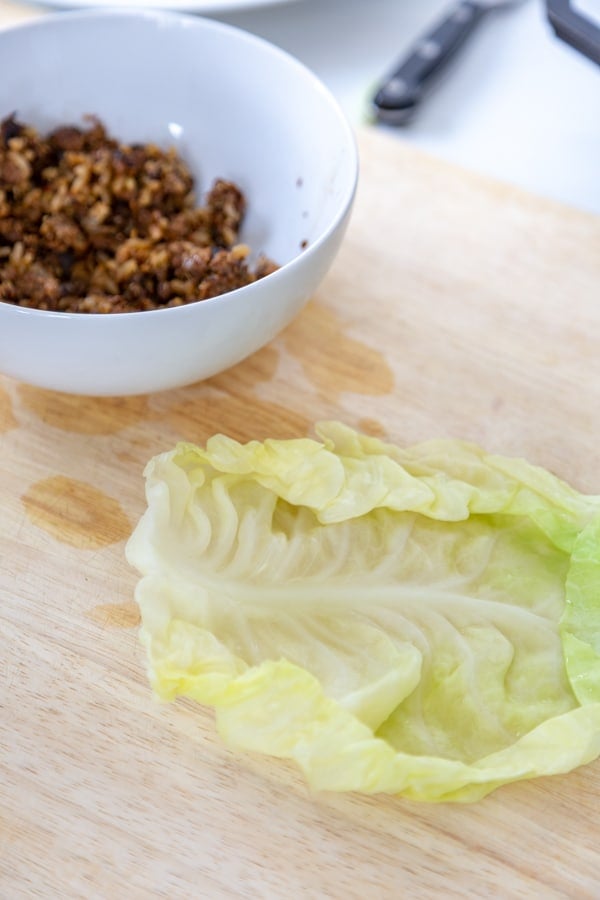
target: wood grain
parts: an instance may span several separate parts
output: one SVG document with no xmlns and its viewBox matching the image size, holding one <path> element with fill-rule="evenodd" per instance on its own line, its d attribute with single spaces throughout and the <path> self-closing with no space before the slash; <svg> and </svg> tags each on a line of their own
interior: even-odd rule
<svg viewBox="0 0 600 900">
<path fill-rule="evenodd" d="M 186 700 L 162 706 L 150 696 L 132 599 L 135 575 L 124 562 L 123 522 L 134 523 L 144 507 L 142 469 L 148 458 L 182 438 L 201 441 L 218 430 L 242 439 L 305 435 L 316 420 L 334 417 L 405 444 L 435 436 L 457 436 L 542 464 L 584 491 L 599 493 L 600 399 L 600 220 L 452 168 L 373 132 L 361 133 L 362 176 L 355 214 L 338 261 L 312 303 L 276 341 L 240 366 L 206 383 L 133 401 L 84 400 L 52 394 L 0 379 L 0 713 L 0 897 L 339 898 L 456 897 L 594 898 L 600 896 L 596 822 L 600 791 L 600 763 L 563 777 L 507 786 L 474 806 L 427 806 L 385 797 L 311 795 L 292 765 L 249 755 L 235 756 L 218 742 L 210 712 Z M 68 484 L 77 503 L 50 501 L 47 488 Z M 76 528 L 86 529 L 86 540 L 73 540 Z"/>
</svg>

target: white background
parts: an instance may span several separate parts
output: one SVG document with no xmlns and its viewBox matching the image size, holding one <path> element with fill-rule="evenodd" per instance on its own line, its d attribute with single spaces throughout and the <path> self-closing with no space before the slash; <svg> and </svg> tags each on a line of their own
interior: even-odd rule
<svg viewBox="0 0 600 900">
<path fill-rule="evenodd" d="M 442 157 L 600 215 L 600 68 L 557 39 L 549 25 L 542 0 L 526 0 L 522 3 L 488 13 L 426 101 L 417 120 L 402 129 L 386 129 Z M 304 61 L 334 92 L 353 123 L 362 122 L 374 84 L 449 5 L 441 0 L 297 0 L 278 5 L 222 14 L 218 17 L 269 39 Z M 600 16 L 600 0 L 584 0 L 588 9 Z"/>
</svg>

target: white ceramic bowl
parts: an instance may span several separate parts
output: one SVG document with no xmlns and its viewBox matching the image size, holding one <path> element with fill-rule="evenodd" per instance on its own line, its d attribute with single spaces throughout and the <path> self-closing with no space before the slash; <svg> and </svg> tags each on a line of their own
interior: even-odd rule
<svg viewBox="0 0 600 900">
<path fill-rule="evenodd" d="M 217 176 L 235 181 L 247 196 L 248 212 L 241 237 L 256 253 L 263 252 L 281 265 L 281 269 L 251 285 L 216 298 L 176 308 L 123 314 L 89 315 L 38 311 L 0 302 L 0 371 L 17 379 L 53 390 L 92 395 L 126 395 L 162 390 L 202 380 L 237 363 L 272 339 L 299 311 L 324 277 L 340 245 L 352 206 L 359 166 L 353 133 L 334 99 L 312 73 L 281 50 L 240 30 L 202 18 L 167 12 L 97 11 L 52 14 L 28 24 L 0 32 L 0 119 L 16 110 L 18 117 L 44 131 L 63 123 L 80 123 L 84 114 L 96 114 L 119 140 L 176 145 L 196 177 L 198 199 Z"/>
</svg>

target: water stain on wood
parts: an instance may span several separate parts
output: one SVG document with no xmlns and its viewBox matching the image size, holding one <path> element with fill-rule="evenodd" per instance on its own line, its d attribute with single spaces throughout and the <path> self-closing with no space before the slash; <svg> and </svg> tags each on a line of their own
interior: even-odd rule
<svg viewBox="0 0 600 900">
<path fill-rule="evenodd" d="M 2 388 L 0 388 L 0 433 L 5 432 L 17 427 L 18 423 L 14 414 L 10 397 L 6 391 Z"/>
<path fill-rule="evenodd" d="M 382 423 L 376 419 L 369 417 L 359 419 L 357 426 L 359 431 L 371 437 L 382 438 L 386 436 L 386 430 Z"/>
<path fill-rule="evenodd" d="M 344 334 L 345 323 L 333 310 L 320 303 L 312 302 L 284 333 L 283 338 L 286 348 L 301 364 L 307 377 L 317 388 L 327 391 L 329 395 L 347 392 L 369 395 L 383 395 L 391 392 L 394 387 L 394 374 L 382 353 L 359 340 Z"/>
<path fill-rule="evenodd" d="M 65 431 L 94 435 L 106 435 L 115 433 L 138 422 L 146 416 L 148 411 L 148 402 L 146 397 L 85 397 L 43 390 L 22 384 L 19 389 L 19 397 L 24 406 L 32 412 L 46 424 Z"/>
<path fill-rule="evenodd" d="M 269 381 L 275 376 L 279 361 L 279 351 L 272 345 L 267 345 L 239 364 L 213 377 L 204 383 L 208 386 L 212 386 L 222 391 L 235 394 L 246 391 L 260 383 Z"/>
<path fill-rule="evenodd" d="M 211 391 L 206 391 L 197 396 L 188 398 L 165 411 L 161 416 L 162 427 L 169 427 L 176 434 L 178 439 L 202 443 L 215 433 L 220 432 L 239 441 L 292 438 L 305 436 L 312 424 L 306 417 L 289 407 L 259 399 L 251 395 L 243 396 L 224 394 Z"/>
<path fill-rule="evenodd" d="M 103 627 L 128 629 L 136 627 L 142 622 L 138 605 L 132 601 L 131 602 L 120 604 L 101 604 L 94 607 L 86 613 L 86 617 L 92 620 Z"/>
<path fill-rule="evenodd" d="M 131 532 L 131 524 L 118 501 L 89 484 L 60 475 L 55 475 L 32 484 L 22 499 L 27 514 L 31 522 L 59 541 L 79 549 L 99 549 L 127 538 Z"/>
</svg>

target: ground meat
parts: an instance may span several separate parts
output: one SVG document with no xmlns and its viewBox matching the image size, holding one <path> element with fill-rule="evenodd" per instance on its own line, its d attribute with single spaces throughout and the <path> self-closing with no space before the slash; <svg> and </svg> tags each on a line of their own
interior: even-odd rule
<svg viewBox="0 0 600 900">
<path fill-rule="evenodd" d="M 84 129 L 65 124 L 42 138 L 32 127 L 20 122 L 13 113 L 0 123 L 0 301 L 47 310 L 88 313 L 127 312 L 181 305 L 216 296 L 246 285 L 275 271 L 278 266 L 262 256 L 251 267 L 248 247 L 238 241 L 246 206 L 245 197 L 235 184 L 221 179 L 214 183 L 203 206 L 194 205 L 194 182 L 189 170 L 173 149 L 165 151 L 151 144 L 119 144 L 97 119 L 90 119 Z"/>
</svg>

